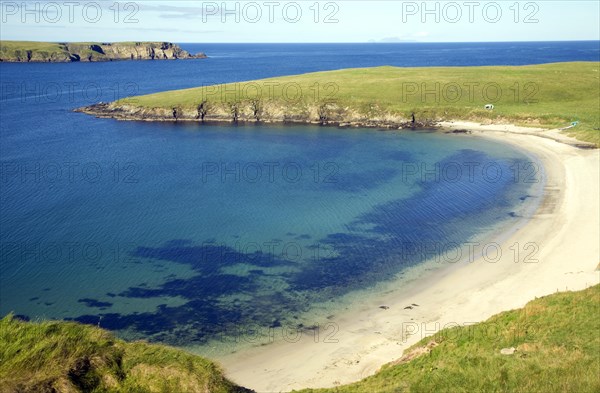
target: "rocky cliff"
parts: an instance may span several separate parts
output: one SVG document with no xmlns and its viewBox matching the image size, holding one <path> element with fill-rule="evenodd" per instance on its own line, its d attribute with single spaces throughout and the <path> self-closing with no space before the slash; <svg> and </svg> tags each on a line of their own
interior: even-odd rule
<svg viewBox="0 0 600 393">
<path fill-rule="evenodd" d="M 206 58 L 205 54 L 201 53 L 193 55 L 182 49 L 178 45 L 167 42 L 131 42 L 109 43 L 50 43 L 15 41 L 0 41 L 0 61 L 7 62 L 89 62 L 123 60 L 164 60 Z"/>
</svg>

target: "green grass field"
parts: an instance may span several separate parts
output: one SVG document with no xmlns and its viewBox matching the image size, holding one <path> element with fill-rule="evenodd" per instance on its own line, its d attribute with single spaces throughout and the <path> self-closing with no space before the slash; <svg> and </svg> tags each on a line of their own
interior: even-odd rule
<svg viewBox="0 0 600 393">
<path fill-rule="evenodd" d="M 378 373 L 357 383 L 330 389 L 306 390 L 302 393 L 364 393 L 368 392 L 387 393 L 412 392 L 513 392 L 533 393 L 568 392 L 600 392 L 600 286 L 597 285 L 584 291 L 561 293 L 534 300 L 522 309 L 501 313 L 482 323 L 475 325 L 444 330 L 422 341 L 405 352 L 405 360 L 384 366 Z M 502 355 L 499 350 L 511 347 L 518 349 L 513 355 Z"/>
<path fill-rule="evenodd" d="M 0 51 L 13 51 L 20 50 L 25 51 L 29 50 L 36 51 L 58 51 L 63 50 L 64 46 L 58 43 L 45 42 L 29 41 L 10 41 L 2 40 L 0 43 Z"/>
<path fill-rule="evenodd" d="M 417 68 L 380 67 L 323 72 L 226 85 L 195 88 L 127 98 L 115 103 L 131 107 L 172 109 L 179 108 L 185 111 L 194 111 L 202 101 L 215 110 L 226 112 L 230 106 L 257 103 L 268 109 L 278 108 L 291 114 L 312 113 L 306 118 L 313 120 L 320 107 L 334 108 L 335 114 L 327 116 L 343 120 L 347 118 L 380 119 L 389 116 L 399 116 L 410 120 L 412 112 L 419 119 L 488 121 L 546 128 L 562 128 L 577 120 L 580 125 L 568 131 L 579 139 L 600 144 L 600 62 L 576 62 L 525 66 Z M 483 108 L 488 103 L 496 107 L 491 111 Z"/>
<path fill-rule="evenodd" d="M 96 327 L 66 322 L 28 323 L 8 316 L 0 320 L 0 392 L 194 392 L 208 392 L 223 393 L 248 391 L 226 380 L 218 366 L 206 359 L 164 346 L 139 342 L 127 343 L 114 337 L 111 333 Z"/>
</svg>

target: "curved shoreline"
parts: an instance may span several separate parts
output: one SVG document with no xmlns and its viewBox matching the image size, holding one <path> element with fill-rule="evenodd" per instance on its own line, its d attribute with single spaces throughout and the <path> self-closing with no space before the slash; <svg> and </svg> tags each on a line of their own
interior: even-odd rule
<svg viewBox="0 0 600 393">
<path fill-rule="evenodd" d="M 554 130 L 499 124 L 482 124 L 459 121 L 438 121 L 414 125 L 399 118 L 371 121 L 342 119 L 319 121 L 303 118 L 241 119 L 239 123 L 282 123 L 319 124 L 325 126 L 401 129 L 435 129 L 463 137 L 483 137 L 514 145 L 538 157 L 543 164 L 547 178 L 543 202 L 531 219 L 501 244 L 505 252 L 497 264 L 488 264 L 481 258 L 469 265 L 440 270 L 414 281 L 412 289 L 371 300 L 359 310 L 335 319 L 340 328 L 336 338 L 338 343 L 315 343 L 313 337 L 305 335 L 297 342 L 279 342 L 218 358 L 230 379 L 258 391 L 288 391 L 293 389 L 327 387 L 354 382 L 373 374 L 383 365 L 401 358 L 403 350 L 444 327 L 476 323 L 502 311 L 521 307 L 534 298 L 562 290 L 580 290 L 600 282 L 598 272 L 600 227 L 599 184 L 588 180 L 600 178 L 599 152 L 593 144 L 577 140 Z M 104 111 L 95 106 L 92 111 L 89 107 L 78 110 L 98 117 L 122 120 L 209 123 L 233 123 L 227 116 L 217 116 L 200 121 L 189 112 L 185 118 L 169 118 L 169 113 L 159 113 L 149 109 L 137 112 L 118 107 Z M 509 247 L 518 243 L 523 254 L 530 250 L 523 247 L 532 244 L 537 246 L 536 259 L 540 262 L 531 264 L 515 263 Z M 415 303 L 420 305 L 407 311 L 404 306 Z M 416 323 L 417 333 L 409 336 L 407 329 L 414 329 Z M 110 104 L 102 104 L 107 110 Z"/>
<path fill-rule="evenodd" d="M 279 343 L 220 358 L 229 377 L 259 391 L 285 391 L 302 388 L 330 387 L 359 380 L 376 372 L 382 365 L 400 358 L 403 350 L 441 328 L 478 322 L 502 311 L 520 307 L 534 298 L 562 290 L 579 290 L 600 282 L 597 266 L 600 259 L 600 248 L 597 240 L 600 236 L 599 184 L 588 179 L 599 179 L 600 156 L 598 150 L 584 150 L 543 137 L 531 135 L 532 130 L 511 126 L 482 126 L 470 123 L 453 123 L 444 126 L 457 129 L 468 128 L 474 137 L 490 138 L 512 144 L 533 154 L 543 162 L 547 179 L 544 189 L 544 200 L 531 219 L 501 243 L 503 250 L 518 242 L 521 247 L 532 242 L 538 246 L 537 263 L 515 263 L 513 253 L 505 252 L 499 262 L 494 264 L 487 263 L 481 258 L 470 264 L 452 269 L 441 269 L 423 279 L 413 282 L 412 288 L 400 294 L 391 293 L 362 306 L 360 311 L 335 319 L 341 328 L 337 336 L 338 343 L 316 344 L 307 336 L 297 343 Z M 406 311 L 405 305 L 414 303 L 420 306 Z M 383 304 L 390 308 L 383 310 L 378 307 Z M 413 335 L 406 334 L 416 328 Z"/>
</svg>

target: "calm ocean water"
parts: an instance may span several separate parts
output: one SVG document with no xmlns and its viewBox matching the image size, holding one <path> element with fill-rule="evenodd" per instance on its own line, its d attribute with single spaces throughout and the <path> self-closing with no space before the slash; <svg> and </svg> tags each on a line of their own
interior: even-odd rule
<svg viewBox="0 0 600 393">
<path fill-rule="evenodd" d="M 416 265 L 443 247 L 456 247 L 484 231 L 514 222 L 540 199 L 535 188 L 543 178 L 524 153 L 498 143 L 473 138 L 426 133 L 382 132 L 375 130 L 343 130 L 305 126 L 208 126 L 120 122 L 74 113 L 73 108 L 134 94 L 330 69 L 384 65 L 417 66 L 522 64 L 599 59 L 598 41 L 580 43 L 268 45 L 185 44 L 187 50 L 207 52 L 211 59 L 173 62 L 131 62 L 80 64 L 0 64 L 1 81 L 0 314 L 14 313 L 33 318 L 74 319 L 115 330 L 127 337 L 141 337 L 183 346 L 203 343 L 238 326 L 279 326 L 300 322 L 313 303 L 328 301 L 388 280 L 409 266 Z"/>
</svg>

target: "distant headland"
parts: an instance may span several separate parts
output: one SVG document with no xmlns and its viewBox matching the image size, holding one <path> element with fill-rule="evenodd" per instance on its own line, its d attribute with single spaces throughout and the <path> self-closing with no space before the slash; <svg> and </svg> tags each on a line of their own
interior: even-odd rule
<svg viewBox="0 0 600 393">
<path fill-rule="evenodd" d="M 198 59 L 207 57 L 204 53 L 192 54 L 184 50 L 177 45 L 169 42 L 127 42 L 105 43 L 86 42 L 60 43 L 25 41 L 0 41 L 0 62 L 93 62 L 127 60 L 165 60 L 188 59 Z"/>
</svg>

